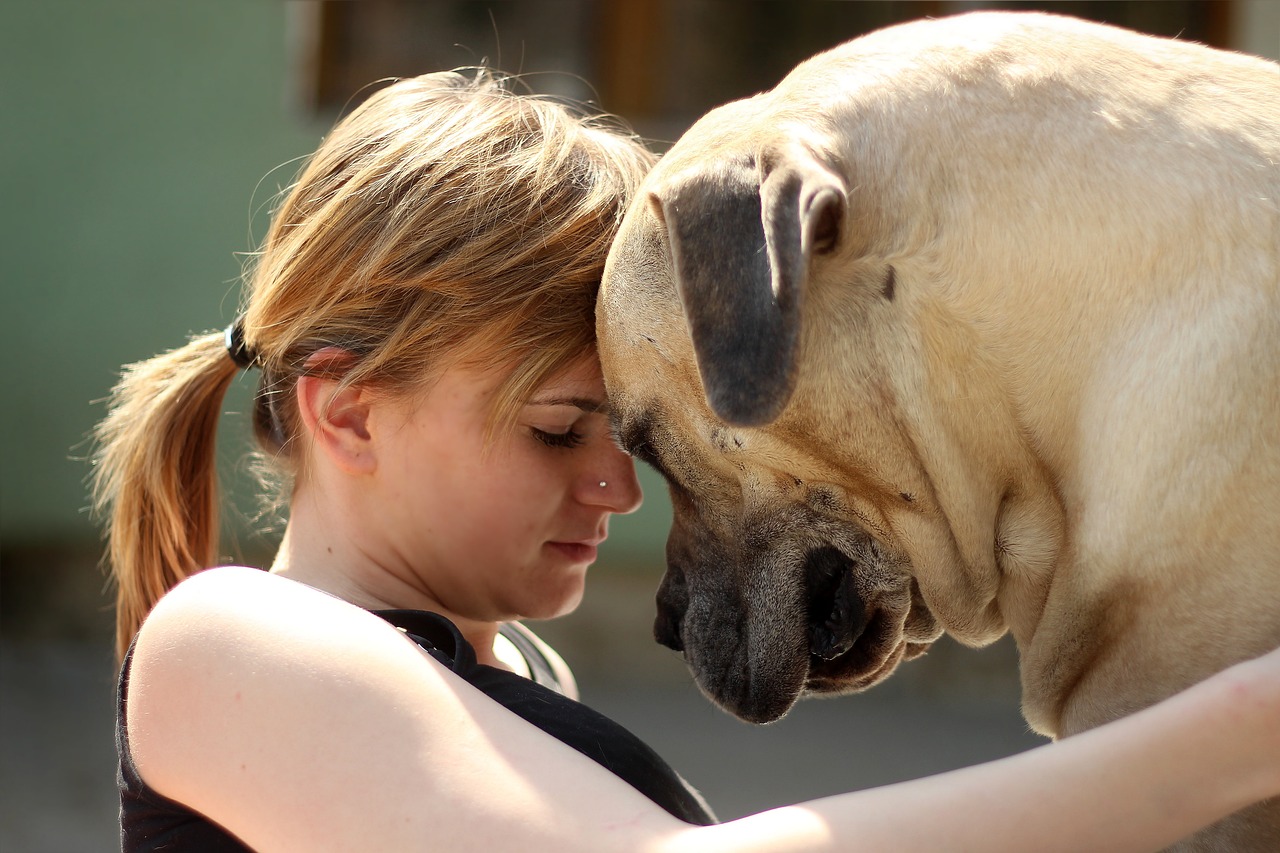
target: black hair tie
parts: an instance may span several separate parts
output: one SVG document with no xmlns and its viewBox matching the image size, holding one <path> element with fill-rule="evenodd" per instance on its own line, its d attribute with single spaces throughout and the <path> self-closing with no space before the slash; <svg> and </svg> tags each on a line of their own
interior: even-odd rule
<svg viewBox="0 0 1280 853">
<path fill-rule="evenodd" d="M 246 343 L 244 335 L 244 315 L 240 314 L 225 330 L 224 342 L 228 355 L 238 368 L 247 369 L 256 365 L 259 361 L 257 353 L 251 350 Z"/>
</svg>

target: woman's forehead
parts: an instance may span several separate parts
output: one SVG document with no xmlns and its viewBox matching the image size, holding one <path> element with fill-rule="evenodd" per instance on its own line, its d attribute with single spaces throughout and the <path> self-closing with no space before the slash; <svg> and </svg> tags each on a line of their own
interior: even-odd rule
<svg viewBox="0 0 1280 853">
<path fill-rule="evenodd" d="M 562 371 L 548 378 L 531 396 L 529 403 L 533 405 L 572 405 L 587 411 L 603 411 L 608 407 L 599 360 L 593 353 L 572 364 Z"/>
</svg>

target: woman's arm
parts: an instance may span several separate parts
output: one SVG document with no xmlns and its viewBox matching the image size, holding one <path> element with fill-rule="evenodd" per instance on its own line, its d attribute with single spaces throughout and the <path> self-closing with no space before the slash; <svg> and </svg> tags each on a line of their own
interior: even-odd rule
<svg viewBox="0 0 1280 853">
<path fill-rule="evenodd" d="M 1151 851 L 1160 849 L 1255 801 L 1280 795 L 1280 650 L 1238 665 L 1155 706 L 1102 727 L 1007 758 L 935 776 L 762 813 L 708 830 L 724 836 L 717 849 L 787 851 L 827 849 L 895 851 L 981 850 L 985 853 L 1038 851 Z M 693 843 L 683 850 L 709 849 Z M 856 744 L 851 744 L 851 760 L 856 760 Z"/>
<path fill-rule="evenodd" d="M 679 822 L 602 767 L 525 723 L 446 671 L 385 622 L 337 599 L 256 570 L 220 569 L 198 575 L 167 595 L 143 627 L 134 655 L 128 707 L 131 750 L 142 776 L 156 791 L 197 808 L 260 850 L 487 849 L 518 843 L 523 851 L 710 851 L 1155 849 L 1251 802 L 1280 792 L 1280 652 L 1234 668 L 1154 708 L 1093 731 L 1007 759 L 929 778 L 778 809 L 716 827 L 696 828 Z"/>
</svg>

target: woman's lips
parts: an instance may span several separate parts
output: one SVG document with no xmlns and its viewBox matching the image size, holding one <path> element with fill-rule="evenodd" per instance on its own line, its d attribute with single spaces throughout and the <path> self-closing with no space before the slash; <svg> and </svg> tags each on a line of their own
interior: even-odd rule
<svg viewBox="0 0 1280 853">
<path fill-rule="evenodd" d="M 571 563 L 590 563 L 596 561 L 598 549 L 597 545 L 583 542 L 548 542 L 549 547 L 568 558 Z"/>
</svg>

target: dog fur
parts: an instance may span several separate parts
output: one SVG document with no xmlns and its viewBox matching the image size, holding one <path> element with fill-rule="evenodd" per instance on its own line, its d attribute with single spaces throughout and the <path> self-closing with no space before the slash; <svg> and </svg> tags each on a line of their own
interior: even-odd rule
<svg viewBox="0 0 1280 853">
<path fill-rule="evenodd" d="M 711 111 L 664 156 L 626 217 L 607 266 L 597 313 L 601 355 L 619 442 L 666 477 L 675 511 L 655 633 L 684 654 L 702 690 L 727 710 L 758 723 L 780 718 L 801 694 L 865 689 L 945 632 L 975 647 L 1011 632 L 1020 649 L 1024 715 L 1037 732 L 1060 738 L 1147 706 L 1234 662 L 1280 646 L 1280 66 L 1263 60 L 1062 17 L 1025 13 L 976 13 L 880 30 L 802 63 L 773 90 Z M 1280 850 L 1280 806 L 1264 804 L 1191 840 L 1184 849 Z"/>
</svg>

